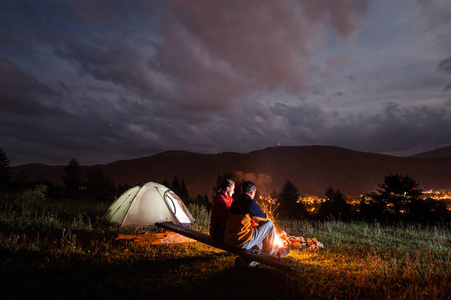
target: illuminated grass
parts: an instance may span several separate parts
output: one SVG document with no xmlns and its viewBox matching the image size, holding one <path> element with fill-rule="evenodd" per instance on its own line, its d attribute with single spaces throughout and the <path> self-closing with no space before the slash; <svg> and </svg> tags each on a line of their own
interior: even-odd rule
<svg viewBox="0 0 451 300">
<path fill-rule="evenodd" d="M 318 240 L 326 245 L 325 249 L 316 252 L 292 251 L 287 258 L 288 263 L 294 268 L 296 276 L 292 279 L 298 282 L 298 286 L 309 284 L 311 296 L 338 298 L 368 298 L 377 299 L 384 298 L 417 299 L 433 297 L 448 299 L 451 291 L 449 280 L 449 274 L 451 267 L 450 241 L 451 237 L 449 228 L 404 226 L 384 227 L 377 224 L 332 222 L 313 224 L 304 224 L 299 221 L 293 229 L 302 228 L 311 234 L 303 237 L 317 236 Z M 285 226 L 294 226 L 288 222 Z"/>
</svg>

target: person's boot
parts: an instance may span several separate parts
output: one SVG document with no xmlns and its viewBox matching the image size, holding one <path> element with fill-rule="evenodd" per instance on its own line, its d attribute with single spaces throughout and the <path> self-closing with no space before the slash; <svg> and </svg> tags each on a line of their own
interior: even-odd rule
<svg viewBox="0 0 451 300">
<path fill-rule="evenodd" d="M 250 261 L 239 256 L 235 260 L 235 267 L 239 269 L 251 267 L 255 267 L 259 265 L 260 265 L 260 263 L 255 261 Z"/>
<path fill-rule="evenodd" d="M 290 251 L 290 247 L 283 247 L 279 248 L 279 250 L 276 254 L 276 255 L 278 258 L 282 258 L 286 256 Z"/>
</svg>

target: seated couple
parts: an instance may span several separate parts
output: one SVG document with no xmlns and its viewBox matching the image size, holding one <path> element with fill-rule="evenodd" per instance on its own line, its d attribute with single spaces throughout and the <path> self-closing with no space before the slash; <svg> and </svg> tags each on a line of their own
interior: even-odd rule
<svg viewBox="0 0 451 300">
<path fill-rule="evenodd" d="M 225 180 L 221 187 L 221 190 L 213 200 L 213 205 L 211 219 L 210 235 L 214 239 L 239 248 L 259 253 L 261 252 L 282 257 L 289 253 L 289 248 L 280 248 L 273 243 L 276 235 L 273 222 L 267 218 L 266 214 L 262 210 L 254 199 L 256 192 L 256 188 L 255 184 L 249 181 L 244 182 L 242 186 L 242 194 L 240 198 L 235 201 L 232 197 L 235 186 L 234 182 L 230 180 Z"/>
</svg>

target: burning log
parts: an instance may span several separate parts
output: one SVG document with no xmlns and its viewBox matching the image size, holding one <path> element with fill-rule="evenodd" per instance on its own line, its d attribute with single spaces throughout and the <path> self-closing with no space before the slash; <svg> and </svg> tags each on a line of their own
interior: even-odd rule
<svg viewBox="0 0 451 300">
<path fill-rule="evenodd" d="M 314 250 L 318 250 L 325 247 L 324 246 L 324 245 L 318 241 L 316 237 L 304 239 L 302 236 L 298 237 L 288 235 L 286 232 L 282 232 L 278 237 L 278 239 L 283 242 L 279 242 L 275 243 L 280 246 L 289 247 L 295 247 L 300 249 L 304 249 L 304 248 L 311 251 Z"/>
</svg>

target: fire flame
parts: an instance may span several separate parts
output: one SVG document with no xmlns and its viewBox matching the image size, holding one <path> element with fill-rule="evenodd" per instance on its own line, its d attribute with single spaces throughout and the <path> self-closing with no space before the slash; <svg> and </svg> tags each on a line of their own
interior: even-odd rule
<svg viewBox="0 0 451 300">
<path fill-rule="evenodd" d="M 283 247 L 287 247 L 288 243 L 287 239 L 287 235 L 286 232 L 282 231 L 281 233 L 277 233 L 277 231 L 276 230 L 276 234 L 274 238 L 273 245 L 275 245 L 279 246 L 279 248 Z"/>
<path fill-rule="evenodd" d="M 280 247 L 284 247 L 284 240 L 279 237 L 281 236 L 276 234 L 274 240 L 273 244 L 276 245 Z"/>
<path fill-rule="evenodd" d="M 273 222 L 275 227 L 275 223 L 276 216 L 274 216 L 274 211 L 278 208 L 279 204 L 277 203 L 277 199 L 270 197 L 266 197 L 260 196 L 259 199 L 259 204 L 261 208 L 265 213 L 267 216 L 267 218 Z M 277 228 L 275 228 L 276 232 L 273 242 L 273 245 L 278 246 L 280 247 L 278 248 L 286 247 L 288 244 L 286 237 L 286 233 L 284 232 L 278 232 Z"/>
</svg>

